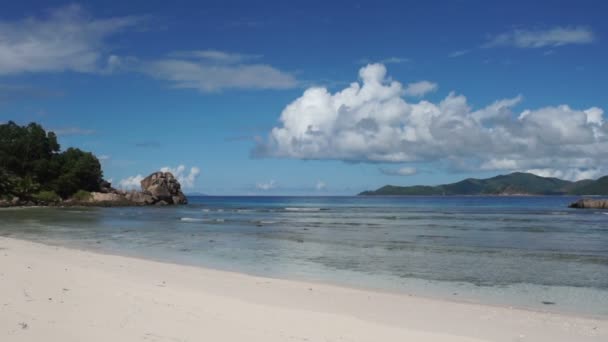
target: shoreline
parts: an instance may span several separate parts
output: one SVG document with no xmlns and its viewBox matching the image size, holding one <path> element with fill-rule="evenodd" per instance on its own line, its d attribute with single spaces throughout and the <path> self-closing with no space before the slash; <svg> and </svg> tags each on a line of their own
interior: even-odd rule
<svg viewBox="0 0 608 342">
<path fill-rule="evenodd" d="M 120 341 L 147 340 L 200 340 L 202 336 L 219 340 L 285 341 L 294 339 L 323 340 L 383 341 L 408 339 L 420 341 L 599 341 L 608 338 L 608 320 L 604 319 L 437 299 L 308 282 L 255 276 L 233 272 L 216 270 L 53 246 L 0 236 L 0 291 L 7 295 L 0 311 L 0 335 L 19 341 L 56 340 Z M 200 329 L 201 324 L 211 330 Z"/>
<path fill-rule="evenodd" d="M 608 294 L 605 287 L 577 287 L 564 284 L 526 282 L 501 284 L 497 283 L 485 285 L 471 282 L 430 278 L 400 277 L 396 275 L 386 275 L 375 277 L 375 273 L 362 272 L 355 274 L 345 269 L 328 270 L 312 269 L 318 272 L 299 272 L 297 266 L 292 272 L 272 267 L 273 263 L 258 263 L 261 267 L 250 266 L 246 261 L 238 261 L 230 262 L 225 259 L 200 255 L 187 249 L 183 252 L 160 249 L 126 249 L 120 244 L 112 243 L 113 239 L 108 236 L 87 240 L 71 239 L 66 237 L 44 238 L 19 234 L 18 230 L 12 233 L 0 235 L 47 245 L 107 255 L 120 256 L 145 260 L 255 276 L 331 285 L 342 287 L 401 295 L 412 295 L 418 297 L 460 303 L 475 304 L 498 307 L 507 307 L 535 312 L 544 312 L 582 317 L 604 319 L 608 318 Z M 5 208 L 0 210 L 29 212 L 40 211 L 58 212 L 75 209 L 68 207 L 64 208 L 50 207 L 43 208 L 29 207 Z M 82 210 L 93 209 L 81 206 Z"/>
<path fill-rule="evenodd" d="M 554 303 L 543 306 L 504 304 L 483 300 L 478 297 L 449 296 L 454 290 L 444 291 L 443 294 L 420 291 L 419 287 L 411 291 L 402 289 L 376 286 L 365 283 L 355 285 L 345 282 L 320 278 L 310 278 L 294 276 L 290 277 L 284 277 L 258 273 L 234 268 L 225 268 L 209 264 L 187 263 L 141 255 L 136 253 L 130 254 L 123 251 L 87 248 L 82 246 L 65 244 L 55 241 L 38 241 L 8 236 L 0 236 L 0 242 L 3 238 L 16 240 L 50 247 L 71 250 L 80 252 L 97 254 L 102 256 L 119 257 L 169 265 L 192 268 L 222 274 L 259 278 L 273 280 L 303 283 L 320 286 L 327 286 L 351 290 L 406 297 L 413 297 L 433 301 L 437 301 L 458 304 L 476 305 L 494 308 L 516 310 L 533 313 L 548 314 L 589 319 L 608 320 L 608 315 L 590 313 L 573 310 L 564 311 L 557 308 Z M 429 280 L 412 278 L 412 280 L 434 282 Z M 456 281 L 451 284 L 464 284 Z M 533 284 L 537 287 L 542 285 Z"/>
</svg>

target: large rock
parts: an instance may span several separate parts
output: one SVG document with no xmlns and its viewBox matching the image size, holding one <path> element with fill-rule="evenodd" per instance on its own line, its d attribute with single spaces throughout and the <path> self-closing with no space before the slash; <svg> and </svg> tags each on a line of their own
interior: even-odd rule
<svg viewBox="0 0 608 342">
<path fill-rule="evenodd" d="M 149 194 L 137 191 L 130 191 L 125 194 L 125 199 L 138 205 L 151 205 L 155 203 L 155 200 L 153 196 Z"/>
<path fill-rule="evenodd" d="M 569 205 L 570 208 L 580 208 L 601 209 L 608 209 L 608 199 L 581 199 Z"/>
<path fill-rule="evenodd" d="M 85 199 L 77 199 L 73 198 L 62 202 L 67 205 L 113 206 L 134 206 L 157 205 L 187 204 L 187 199 L 181 190 L 181 185 L 171 173 L 167 172 L 155 172 L 141 181 L 142 192 L 134 190 L 128 191 L 114 189 L 109 182 L 103 180 L 100 184 L 100 191 L 91 193 L 90 197 Z M 0 202 L 0 206 L 5 203 Z"/>
<path fill-rule="evenodd" d="M 142 193 L 152 195 L 155 204 L 163 202 L 167 204 L 187 204 L 187 199 L 181 190 L 181 185 L 173 175 L 171 172 L 156 172 L 141 180 Z"/>
<path fill-rule="evenodd" d="M 125 200 L 124 196 L 114 193 L 91 192 L 91 197 L 90 195 L 89 201 L 93 203 L 117 203 L 124 202 Z"/>
</svg>

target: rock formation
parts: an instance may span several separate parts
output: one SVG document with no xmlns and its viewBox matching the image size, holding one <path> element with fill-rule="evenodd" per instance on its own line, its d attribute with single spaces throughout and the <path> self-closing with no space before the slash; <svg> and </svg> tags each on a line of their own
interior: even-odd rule
<svg viewBox="0 0 608 342">
<path fill-rule="evenodd" d="M 579 208 L 600 209 L 608 209 L 608 199 L 581 199 L 569 205 L 570 208 Z"/>
<path fill-rule="evenodd" d="M 93 205 L 122 206 L 135 205 L 133 206 L 156 205 L 170 205 L 187 204 L 187 199 L 181 190 L 181 185 L 173 175 L 169 172 L 155 172 L 150 175 L 141 181 L 141 191 L 132 190 L 127 192 L 112 188 L 110 183 L 104 181 L 101 185 L 101 192 L 92 192 L 90 197 L 86 200 L 72 201 L 78 204 Z"/>
<path fill-rule="evenodd" d="M 171 172 L 155 172 L 142 180 L 141 185 L 143 194 L 151 195 L 155 202 L 156 203 L 165 202 L 168 204 L 187 204 L 187 200 L 181 189 L 181 185 L 173 175 Z"/>
</svg>

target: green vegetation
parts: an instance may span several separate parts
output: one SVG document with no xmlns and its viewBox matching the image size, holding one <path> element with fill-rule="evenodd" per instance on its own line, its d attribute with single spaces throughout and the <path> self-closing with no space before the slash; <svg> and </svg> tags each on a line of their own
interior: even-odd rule
<svg viewBox="0 0 608 342">
<path fill-rule="evenodd" d="M 72 197 L 73 199 L 79 202 L 85 202 L 90 199 L 91 195 L 91 193 L 87 191 L 82 190 L 78 190 Z"/>
<path fill-rule="evenodd" d="M 24 201 L 32 201 L 36 203 L 52 203 L 69 197 L 81 190 L 86 191 L 98 191 L 102 180 L 102 173 L 101 166 L 98 160 L 93 154 L 74 148 L 61 152 L 55 133 L 45 131 L 39 124 L 31 123 L 26 126 L 20 126 L 12 122 L 0 125 L 0 197 L 7 198 L 18 197 Z"/>
<path fill-rule="evenodd" d="M 578 195 L 604 195 L 608 194 L 608 176 L 604 176 L 592 182 L 583 181 L 577 182 L 578 184 L 577 186 L 570 190 L 570 193 Z"/>
<path fill-rule="evenodd" d="M 38 203 L 45 204 L 49 204 L 56 203 L 61 201 L 61 199 L 59 195 L 53 191 L 42 191 L 32 195 L 32 198 Z"/>
<path fill-rule="evenodd" d="M 502 175 L 486 179 L 466 179 L 460 182 L 435 186 L 394 186 L 388 185 L 373 191 L 366 191 L 359 194 L 366 196 L 380 195 L 385 196 L 404 196 L 413 195 L 417 196 L 438 195 L 552 195 L 608 195 L 608 175 L 597 180 L 584 180 L 576 182 L 572 182 L 554 178 L 541 177 L 533 174 L 516 172 L 508 175 Z"/>
</svg>

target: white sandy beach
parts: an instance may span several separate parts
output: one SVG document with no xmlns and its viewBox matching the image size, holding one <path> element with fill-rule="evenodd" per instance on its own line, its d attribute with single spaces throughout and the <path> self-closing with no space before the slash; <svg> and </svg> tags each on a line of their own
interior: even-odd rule
<svg viewBox="0 0 608 342">
<path fill-rule="evenodd" d="M 7 238 L 0 238 L 0 341 L 265 341 L 552 341 L 608 341 L 608 320 L 570 316 L 499 307 L 460 303 L 296 281 L 273 279 L 61 248 Z"/>
</svg>

